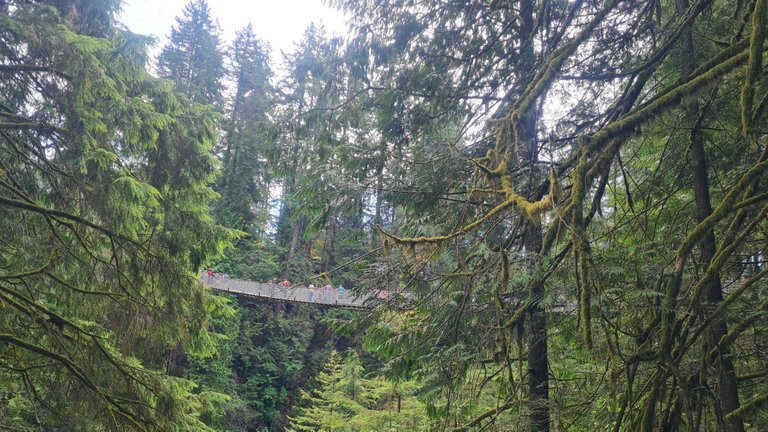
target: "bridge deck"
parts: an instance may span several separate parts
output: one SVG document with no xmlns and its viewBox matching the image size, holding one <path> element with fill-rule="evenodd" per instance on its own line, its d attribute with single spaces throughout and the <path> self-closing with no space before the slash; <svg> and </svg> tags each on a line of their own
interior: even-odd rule
<svg viewBox="0 0 768 432">
<path fill-rule="evenodd" d="M 286 288 L 282 286 L 251 281 L 234 279 L 225 280 L 218 277 L 210 277 L 203 282 L 212 289 L 268 299 L 276 301 L 313 304 L 335 307 L 355 308 L 359 309 L 368 307 L 364 304 L 368 298 L 358 297 L 346 290 L 341 295 L 336 288 L 327 293 L 323 288 L 316 288 L 313 296 L 309 287 L 301 286 L 293 286 Z"/>
</svg>

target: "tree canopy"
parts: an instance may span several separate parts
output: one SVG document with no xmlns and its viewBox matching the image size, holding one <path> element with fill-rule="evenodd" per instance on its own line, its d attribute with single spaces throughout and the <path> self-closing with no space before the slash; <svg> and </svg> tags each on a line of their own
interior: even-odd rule
<svg viewBox="0 0 768 432">
<path fill-rule="evenodd" d="M 147 71 L 146 40 L 114 22 L 120 1 L 13 1 L 0 2 L 0 221 L 0 386 L 0 427 L 49 427 L 64 430 L 255 430 L 286 427 L 290 430 L 750 431 L 768 429 L 766 235 L 768 231 L 765 52 L 767 1 L 690 0 L 622 1 L 332 0 L 350 19 L 350 34 L 339 38 L 313 23 L 291 51 L 278 58 L 248 25 L 225 47 L 207 1 L 193 0 L 183 9 L 157 62 L 157 78 Z M 370 300 L 364 312 L 345 313 L 280 303 L 268 304 L 211 295 L 195 277 L 202 266 L 241 279 L 289 278 L 294 285 L 341 285 Z"/>
</svg>

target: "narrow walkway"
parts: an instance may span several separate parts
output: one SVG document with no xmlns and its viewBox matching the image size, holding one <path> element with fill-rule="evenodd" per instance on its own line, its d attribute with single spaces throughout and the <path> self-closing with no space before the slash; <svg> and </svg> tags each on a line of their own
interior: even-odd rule
<svg viewBox="0 0 768 432">
<path fill-rule="evenodd" d="M 237 279 L 224 279 L 220 277 L 208 277 L 205 284 L 215 290 L 263 298 L 283 302 L 314 304 L 332 307 L 338 307 L 362 309 L 368 307 L 364 304 L 367 299 L 362 297 L 358 298 L 346 291 L 341 295 L 336 288 L 327 293 L 323 288 L 316 288 L 313 299 L 309 288 L 302 286 L 292 286 L 287 288 L 277 285 Z"/>
</svg>

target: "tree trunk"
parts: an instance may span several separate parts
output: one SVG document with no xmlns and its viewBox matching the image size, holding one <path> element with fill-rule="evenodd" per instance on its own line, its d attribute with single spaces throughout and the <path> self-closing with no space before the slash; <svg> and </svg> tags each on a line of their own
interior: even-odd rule
<svg viewBox="0 0 768 432">
<path fill-rule="evenodd" d="M 286 258 L 286 262 L 289 263 L 295 255 L 298 247 L 298 243 L 305 224 L 305 218 L 306 217 L 302 216 L 294 223 L 291 240 L 289 247 L 288 253 Z M 288 278 L 290 274 L 290 269 L 287 265 L 283 273 L 283 278 Z"/>
<path fill-rule="evenodd" d="M 528 310 L 528 382 L 530 390 L 529 403 L 529 414 L 531 431 L 542 432 L 547 432 L 550 428 L 548 372 L 548 339 L 546 323 L 546 311 L 537 303 L 544 295 L 544 283 L 537 277 L 531 284 L 529 288 L 529 297 L 537 302 Z M 526 227 L 526 238 L 525 245 L 529 266 L 535 266 L 539 260 L 538 252 L 542 247 L 541 222 L 527 222 Z"/>
<path fill-rule="evenodd" d="M 529 412 L 530 430 L 534 432 L 550 432 L 548 356 L 548 339 L 546 323 L 546 312 L 538 303 L 544 296 L 544 282 L 537 276 L 533 276 L 529 286 L 529 300 L 535 303 L 528 311 L 527 321 L 528 331 L 528 361 Z M 528 183 L 528 198 L 534 200 L 539 199 L 535 196 L 538 182 L 537 167 L 538 156 L 537 133 L 537 104 L 532 104 L 521 117 L 517 137 L 525 152 L 520 163 L 525 165 L 531 174 Z M 534 14 L 535 2 L 531 0 L 523 0 L 520 4 L 520 54 L 520 77 L 532 77 L 532 67 L 535 63 L 534 38 L 536 32 Z M 525 224 L 524 242 L 526 258 L 529 268 L 538 264 L 543 240 L 541 220 L 528 220 Z"/>
<path fill-rule="evenodd" d="M 376 168 L 375 212 L 373 221 L 374 227 L 372 230 L 372 249 L 377 246 L 379 240 L 375 228 L 376 225 L 381 225 L 382 221 L 381 212 L 382 214 L 383 192 L 382 193 L 383 185 L 383 175 L 385 164 L 386 141 L 382 138 L 379 148 L 379 157 Z"/>
<path fill-rule="evenodd" d="M 244 91 L 243 90 L 243 66 L 241 65 L 239 70 L 235 97 L 233 103 L 233 108 L 229 118 L 225 133 L 225 146 L 222 159 L 224 166 L 228 165 L 233 151 L 232 146 L 233 138 L 236 132 L 238 118 L 240 113 Z"/>
<path fill-rule="evenodd" d="M 334 251 L 335 239 L 337 231 L 336 229 L 337 223 L 337 217 L 336 212 L 332 212 L 326 232 L 326 240 L 324 244 L 323 259 L 321 266 L 321 271 L 326 272 L 330 271 L 334 263 Z"/>
<path fill-rule="evenodd" d="M 693 188 L 696 206 L 697 221 L 702 222 L 712 214 L 712 210 L 708 182 L 707 162 L 698 117 L 700 116 L 698 103 L 694 99 L 686 104 L 687 122 L 692 125 L 690 139 L 691 143 L 690 162 L 693 175 Z M 727 421 L 723 417 L 739 408 L 738 384 L 728 348 L 724 348 L 723 352 L 718 353 L 715 366 L 718 377 L 717 393 L 720 406 L 717 414 L 719 426 L 725 432 L 744 432 L 744 425 L 740 418 Z M 702 301 L 704 314 L 710 314 L 723 299 L 722 284 L 718 273 L 709 282 Z M 686 28 L 681 45 L 682 73 L 689 76 L 695 69 L 693 40 L 691 29 Z M 721 319 L 715 319 L 707 331 L 703 349 L 705 353 L 709 352 L 727 332 L 727 324 Z M 712 229 L 706 231 L 701 241 L 701 263 L 706 268 L 710 264 L 716 253 L 716 239 Z M 680 14 L 689 8 L 689 0 L 677 0 L 676 5 Z"/>
</svg>

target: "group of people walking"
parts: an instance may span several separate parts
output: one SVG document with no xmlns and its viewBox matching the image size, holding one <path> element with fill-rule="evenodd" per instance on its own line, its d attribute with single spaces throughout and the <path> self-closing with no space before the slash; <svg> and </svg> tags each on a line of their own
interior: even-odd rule
<svg viewBox="0 0 768 432">
<path fill-rule="evenodd" d="M 311 283 L 305 288 L 309 291 L 304 291 L 304 287 L 293 287 L 289 279 L 282 279 L 274 278 L 266 282 L 259 281 L 262 285 L 267 285 L 267 292 L 269 297 L 276 298 L 280 298 L 307 301 L 311 303 L 338 303 L 346 301 L 345 294 L 346 290 L 344 286 L 340 284 L 336 289 L 329 283 L 323 286 L 316 286 Z M 205 285 L 212 285 L 222 288 L 229 289 L 230 278 L 228 274 L 214 272 L 210 269 L 202 269 L 200 282 Z"/>
<path fill-rule="evenodd" d="M 309 284 L 308 288 L 309 290 L 309 302 L 331 302 L 343 298 L 345 289 L 342 284 L 335 290 L 329 283 L 322 287 L 317 287 L 313 284 Z"/>
<path fill-rule="evenodd" d="M 342 284 L 335 289 L 330 283 L 323 286 L 316 286 L 311 283 L 307 287 L 308 291 L 307 298 L 308 302 L 330 303 L 338 301 L 344 298 L 345 289 Z M 296 289 L 292 287 L 291 282 L 286 278 L 282 282 L 278 282 L 278 278 L 274 278 L 265 283 L 269 286 L 269 297 L 282 297 L 287 299 L 292 295 L 295 299 L 297 293 Z M 304 295 L 298 291 L 299 297 Z"/>
<path fill-rule="evenodd" d="M 282 282 L 278 282 L 278 278 L 274 278 L 266 282 L 269 288 L 269 297 L 276 297 L 276 292 L 278 288 L 283 295 L 283 297 L 287 299 L 289 295 L 291 284 L 289 280 L 285 278 Z M 259 282 L 262 283 L 261 279 Z"/>
<path fill-rule="evenodd" d="M 226 287 L 230 286 L 229 285 L 230 277 L 227 273 L 221 273 L 215 272 L 210 269 L 201 269 L 201 283 L 204 285 L 209 285 L 218 283 L 222 284 Z"/>
</svg>

